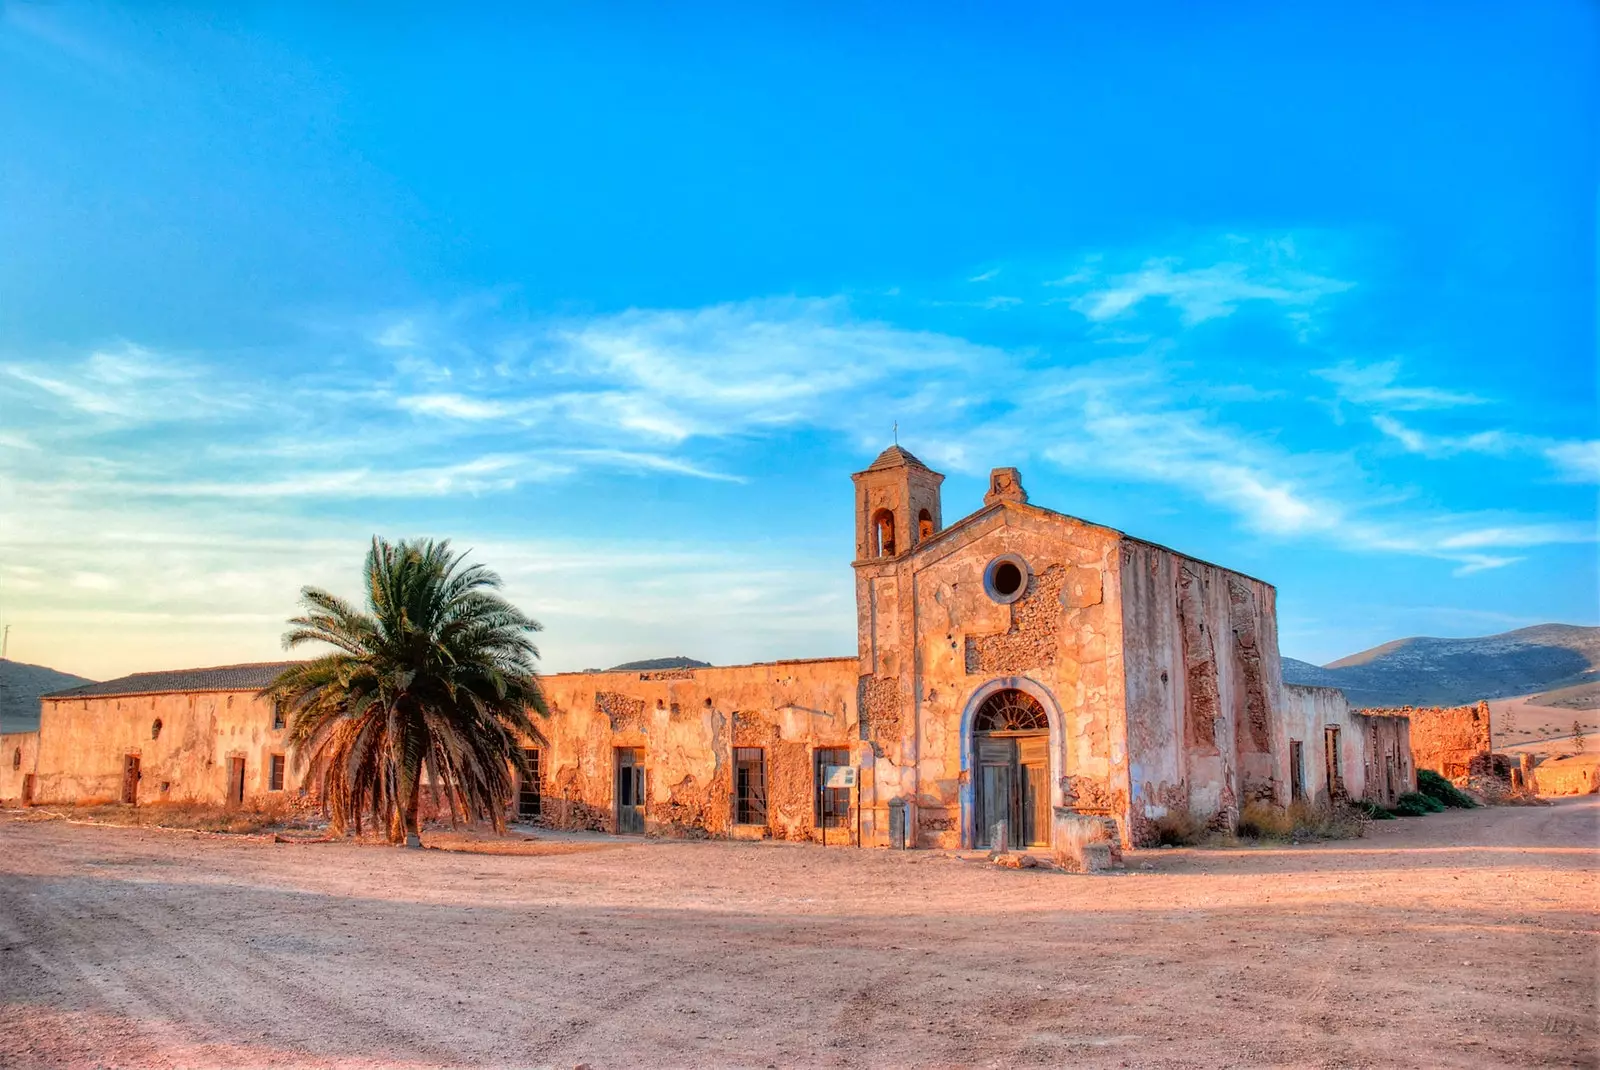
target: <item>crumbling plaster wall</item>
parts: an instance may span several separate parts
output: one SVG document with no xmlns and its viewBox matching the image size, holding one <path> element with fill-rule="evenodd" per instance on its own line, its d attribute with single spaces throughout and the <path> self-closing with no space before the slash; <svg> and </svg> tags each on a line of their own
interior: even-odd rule
<svg viewBox="0 0 1600 1070">
<path fill-rule="evenodd" d="M 1351 711 L 1351 725 L 1362 756 L 1360 761 L 1349 766 L 1351 779 L 1350 795 L 1384 805 L 1392 805 L 1400 795 L 1417 790 L 1417 768 L 1412 758 L 1410 719 L 1404 715 L 1371 711 Z M 1391 758 L 1393 763 L 1393 777 L 1391 782 L 1389 770 Z"/>
<path fill-rule="evenodd" d="M 1115 532 L 1043 510 L 1004 503 L 967 520 L 911 555 L 858 568 L 858 607 L 862 624 L 861 689 L 870 753 L 863 767 L 863 794 L 870 802 L 867 842 L 888 842 L 888 807 L 893 800 L 908 802 L 914 840 L 920 846 L 954 848 L 970 843 L 971 771 L 964 767 L 964 719 L 980 690 L 1000 684 L 1021 686 L 1043 696 L 1052 718 L 1052 802 L 1086 812 L 1123 818 L 1126 798 L 1126 757 L 1123 747 L 1120 618 L 1116 580 Z M 985 592 L 984 573 L 990 561 L 1002 554 L 1017 554 L 1028 566 L 1027 593 L 1011 604 L 998 603 Z"/>
<path fill-rule="evenodd" d="M 1149 842 L 1154 831 L 1151 822 L 1173 809 L 1184 809 L 1222 825 L 1231 824 L 1242 805 L 1255 798 L 1287 802 L 1287 751 L 1281 714 L 1281 674 L 1276 627 L 1275 590 L 1270 584 L 1141 541 L 1124 537 L 1119 552 L 1131 797 L 1130 816 L 1135 842 Z"/>
<path fill-rule="evenodd" d="M 1334 688 L 1287 684 L 1282 685 L 1282 707 L 1285 732 L 1283 783 L 1289 784 L 1288 758 L 1290 741 L 1302 741 L 1307 800 L 1324 806 L 1332 800 L 1327 773 L 1326 728 L 1338 728 L 1339 757 L 1338 772 L 1345 799 L 1365 799 L 1384 804 L 1392 803 L 1401 793 L 1415 789 L 1415 768 L 1410 759 L 1410 723 L 1405 716 L 1352 710 L 1343 691 Z M 1388 769 L 1391 758 L 1394 764 L 1394 781 L 1390 785 Z"/>
<path fill-rule="evenodd" d="M 1450 779 L 1466 777 L 1473 760 L 1492 752 L 1490 706 L 1486 700 L 1475 704 L 1453 707 L 1408 707 L 1361 710 L 1365 714 L 1406 716 L 1410 722 L 1412 760 L 1416 769 L 1431 769 Z"/>
<path fill-rule="evenodd" d="M 274 730 L 272 701 L 245 692 L 194 692 L 42 700 L 36 798 L 39 802 L 80 803 L 121 801 L 125 756 L 140 756 L 139 802 L 201 802 L 221 805 L 226 801 L 229 761 L 235 755 L 245 759 L 245 802 L 282 794 L 268 791 L 269 758 L 273 753 L 288 755 L 287 730 Z M 300 779 L 292 761 L 285 760 L 285 792 L 297 790 Z M 153 723 L 161 720 L 160 735 L 153 735 Z"/>
<path fill-rule="evenodd" d="M 24 777 L 35 772 L 38 754 L 39 731 L 0 734 L 0 801 L 16 801 L 21 799 Z"/>
<path fill-rule="evenodd" d="M 629 746 L 644 749 L 647 834 L 680 836 L 767 835 L 775 838 L 810 839 L 815 835 L 812 756 L 815 747 L 847 747 L 858 765 L 862 748 L 858 723 L 856 658 L 843 658 L 684 670 L 557 674 L 541 679 L 552 716 L 539 722 L 548 742 L 542 750 L 542 821 L 553 826 L 615 829 L 615 749 Z M 766 755 L 767 824 L 760 830 L 733 827 L 734 786 L 731 768 L 734 747 L 762 747 Z"/>
</svg>

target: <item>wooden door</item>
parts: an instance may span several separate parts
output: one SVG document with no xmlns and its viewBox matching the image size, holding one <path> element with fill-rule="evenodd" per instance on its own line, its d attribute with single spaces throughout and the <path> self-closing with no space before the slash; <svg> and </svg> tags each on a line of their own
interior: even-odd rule
<svg viewBox="0 0 1600 1070">
<path fill-rule="evenodd" d="M 618 748 L 616 752 L 616 831 L 620 834 L 642 834 L 645 830 L 645 773 L 642 748 Z"/>
<path fill-rule="evenodd" d="M 233 806 L 242 805 L 244 796 L 245 762 L 244 757 L 232 757 L 229 761 L 229 775 L 227 795 L 227 804 Z"/>
<path fill-rule="evenodd" d="M 138 786 L 140 778 L 140 757 L 136 755 L 126 755 L 123 782 L 122 801 L 127 804 L 137 804 L 138 796 Z"/>
<path fill-rule="evenodd" d="M 1018 807 L 1020 823 L 1013 838 L 1015 844 L 1031 846 L 1048 846 L 1050 841 L 1051 820 L 1049 782 L 1048 736 L 1019 737 L 1016 741 L 1019 774 L 1018 783 Z"/>
<path fill-rule="evenodd" d="M 1014 773 L 1016 762 L 1016 748 L 1012 738 L 977 737 L 978 774 L 975 796 L 977 814 L 975 846 L 999 850 L 1008 849 L 1016 834 L 1016 824 L 1013 813 Z"/>
</svg>

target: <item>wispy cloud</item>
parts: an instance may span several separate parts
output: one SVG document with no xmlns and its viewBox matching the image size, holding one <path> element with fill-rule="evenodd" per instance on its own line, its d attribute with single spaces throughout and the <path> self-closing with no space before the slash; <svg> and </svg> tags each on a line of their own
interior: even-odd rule
<svg viewBox="0 0 1600 1070">
<path fill-rule="evenodd" d="M 126 425 L 221 419 L 241 409 L 241 402 L 213 383 L 210 371 L 137 345 L 125 344 L 117 349 L 95 351 L 76 365 L 50 366 L 18 362 L 0 364 L 0 375 L 11 382 L 10 392 L 23 397 L 30 390 L 35 400 L 61 410 Z"/>
<path fill-rule="evenodd" d="M 1341 399 L 1361 406 L 1388 411 L 1415 411 L 1484 404 L 1486 400 L 1468 392 L 1426 385 L 1400 383 L 1401 365 L 1397 359 L 1363 365 L 1351 361 L 1314 372 L 1318 377 L 1334 384 Z"/>
<path fill-rule="evenodd" d="M 1331 296 L 1348 290 L 1354 284 L 1314 272 L 1300 265 L 1291 244 L 1280 242 L 1254 243 L 1234 242 L 1229 252 L 1238 257 L 1197 265 L 1179 257 L 1151 258 L 1132 271 L 1105 273 L 1100 264 L 1090 264 L 1049 284 L 1081 291 L 1067 300 L 1072 308 L 1096 323 L 1120 318 L 1136 313 L 1147 301 L 1160 301 L 1178 312 L 1181 323 L 1188 326 L 1230 316 L 1247 303 L 1263 303 L 1300 315 Z"/>
<path fill-rule="evenodd" d="M 1466 454 L 1474 454 L 1504 457 L 1523 455 L 1541 458 L 1553 467 L 1560 481 L 1577 483 L 1600 483 L 1600 441 L 1590 440 L 1559 441 L 1541 436 L 1515 433 L 1502 429 L 1490 429 L 1463 435 L 1444 435 L 1429 433 L 1403 423 L 1394 417 L 1382 413 L 1372 416 L 1373 426 L 1408 452 L 1434 459 L 1444 459 Z"/>
<path fill-rule="evenodd" d="M 1578 482 L 1600 483 L 1600 440 L 1584 440 L 1549 444 L 1544 450 L 1545 456 L 1555 465 L 1562 476 L 1569 481 Z"/>
</svg>

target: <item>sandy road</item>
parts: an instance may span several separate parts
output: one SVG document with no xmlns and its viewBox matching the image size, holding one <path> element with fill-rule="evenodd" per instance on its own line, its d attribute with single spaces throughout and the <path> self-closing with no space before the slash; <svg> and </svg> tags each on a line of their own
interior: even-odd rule
<svg viewBox="0 0 1600 1070">
<path fill-rule="evenodd" d="M 1087 877 L 1002 869 L 924 852 L 903 854 L 791 845 L 606 841 L 583 853 L 510 857 L 344 845 L 274 845 L 254 840 L 88 827 L 0 815 L 0 1059 L 5 1067 L 277 1065 L 710 1066 L 1600 1066 L 1597 995 L 1600 984 L 1600 800 L 1590 796 L 1545 808 L 1509 808 L 1382 823 L 1359 842 L 1273 849 L 1137 852 L 1126 875 Z"/>
</svg>

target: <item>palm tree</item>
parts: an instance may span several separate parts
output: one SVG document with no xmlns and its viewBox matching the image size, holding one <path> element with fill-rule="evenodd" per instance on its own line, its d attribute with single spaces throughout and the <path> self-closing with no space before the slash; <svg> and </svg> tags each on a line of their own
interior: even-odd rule
<svg viewBox="0 0 1600 1070">
<path fill-rule="evenodd" d="M 375 536 L 365 562 L 367 613 L 313 586 L 301 589 L 303 615 L 291 619 L 285 648 L 316 641 L 333 647 L 335 651 L 287 668 L 261 694 L 283 703 L 290 718 L 290 741 L 297 766 L 308 769 L 307 783 L 315 786 L 336 831 L 361 830 L 363 814 L 387 826 L 390 841 L 420 848 L 419 808 L 424 788 L 448 801 L 452 818 L 488 818 L 499 832 L 523 762 L 523 740 L 543 741 L 528 711 L 549 714 L 534 666 L 539 655 L 529 636 L 542 627 L 499 596 L 500 577 L 481 565 L 466 566 L 445 540 L 389 543 Z"/>
</svg>

